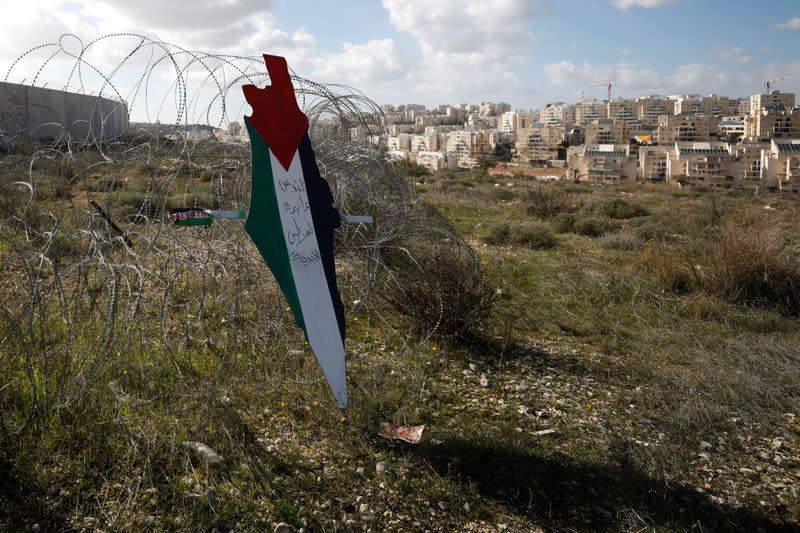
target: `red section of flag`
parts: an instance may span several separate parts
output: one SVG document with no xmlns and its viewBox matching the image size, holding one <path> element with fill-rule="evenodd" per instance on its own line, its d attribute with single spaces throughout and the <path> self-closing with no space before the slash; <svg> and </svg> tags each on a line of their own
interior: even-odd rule
<svg viewBox="0 0 800 533">
<path fill-rule="evenodd" d="M 288 171 L 290 164 L 308 126 L 308 119 L 298 106 L 285 58 L 264 54 L 264 59 L 272 84 L 261 89 L 252 84 L 243 86 L 245 98 L 253 109 L 253 114 L 248 118 L 251 124 L 262 138 L 284 168 Z"/>
</svg>

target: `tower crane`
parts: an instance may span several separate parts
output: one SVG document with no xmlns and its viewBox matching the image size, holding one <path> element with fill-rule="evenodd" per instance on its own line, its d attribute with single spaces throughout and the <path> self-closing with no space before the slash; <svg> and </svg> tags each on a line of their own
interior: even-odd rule
<svg viewBox="0 0 800 533">
<path fill-rule="evenodd" d="M 592 87 L 607 87 L 608 94 L 608 98 L 607 99 L 610 104 L 612 100 L 612 87 L 616 86 L 617 82 L 615 81 L 611 81 L 609 82 L 600 82 L 593 84 L 592 83 Z"/>
<path fill-rule="evenodd" d="M 787 75 L 778 77 L 778 78 L 764 82 L 764 86 L 766 87 L 767 93 L 769 93 L 772 85 L 781 81 L 788 79 Z"/>
</svg>

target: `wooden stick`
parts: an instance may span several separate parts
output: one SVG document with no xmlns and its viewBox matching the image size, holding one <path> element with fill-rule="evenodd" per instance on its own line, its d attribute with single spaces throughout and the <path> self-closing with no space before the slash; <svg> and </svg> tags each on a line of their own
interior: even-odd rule
<svg viewBox="0 0 800 533">
<path fill-rule="evenodd" d="M 101 207 L 101 206 L 92 199 L 90 203 L 99 213 L 108 224 L 121 236 L 128 247 L 133 248 L 133 244 L 131 240 L 127 235 L 110 217 Z"/>
</svg>

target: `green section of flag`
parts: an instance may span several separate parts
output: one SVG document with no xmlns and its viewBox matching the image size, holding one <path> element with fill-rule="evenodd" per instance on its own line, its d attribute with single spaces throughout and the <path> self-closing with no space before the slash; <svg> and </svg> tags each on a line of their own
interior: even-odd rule
<svg viewBox="0 0 800 533">
<path fill-rule="evenodd" d="M 267 145 L 246 117 L 244 121 L 247 127 L 251 142 L 252 156 L 252 184 L 250 206 L 245 228 L 275 277 L 294 315 L 297 324 L 306 332 L 306 328 L 294 280 L 288 251 L 282 226 L 269 153 Z"/>
<path fill-rule="evenodd" d="M 209 216 L 203 218 L 197 217 L 184 219 L 180 219 L 175 221 L 175 225 L 180 226 L 210 226 L 213 222 L 213 217 Z"/>
</svg>

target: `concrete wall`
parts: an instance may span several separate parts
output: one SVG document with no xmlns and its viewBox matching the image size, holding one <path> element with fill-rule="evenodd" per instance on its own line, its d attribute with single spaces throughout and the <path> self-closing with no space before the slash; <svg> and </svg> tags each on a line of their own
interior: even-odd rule
<svg viewBox="0 0 800 533">
<path fill-rule="evenodd" d="M 0 137 L 29 139 L 39 141 L 50 141 L 65 140 L 68 135 L 75 142 L 93 142 L 115 138 L 125 133 L 129 126 L 128 108 L 126 104 L 112 99 L 61 91 L 52 89 L 0 82 Z"/>
</svg>

